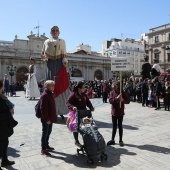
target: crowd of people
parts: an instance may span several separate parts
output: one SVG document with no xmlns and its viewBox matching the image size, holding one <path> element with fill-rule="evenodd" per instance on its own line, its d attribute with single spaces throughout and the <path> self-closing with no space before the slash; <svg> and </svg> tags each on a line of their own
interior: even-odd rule
<svg viewBox="0 0 170 170">
<path fill-rule="evenodd" d="M 4 78 L 3 82 L 4 80 L 3 84 L 4 82 L 4 91 L 7 97 L 8 96 L 16 96 L 16 91 L 23 91 L 24 89 L 25 82 L 24 81 L 16 82 L 16 83 L 9 81 L 7 74 L 5 74 Z"/>
<path fill-rule="evenodd" d="M 150 108 L 155 107 L 155 110 L 159 110 L 161 108 L 160 103 L 160 98 L 164 99 L 163 100 L 165 110 L 168 109 L 169 111 L 170 101 L 170 86 L 169 82 L 165 77 L 165 79 L 160 81 L 159 77 L 156 77 L 152 80 L 148 78 L 147 78 L 143 80 L 142 78 L 135 78 L 134 80 L 131 78 L 128 80 L 124 82 L 124 89 L 128 94 L 130 97 L 131 101 L 141 103 L 143 107 L 148 107 Z"/>
<path fill-rule="evenodd" d="M 154 59 L 154 65 L 151 67 L 150 63 L 148 61 L 148 56 L 145 56 L 144 61 L 145 59 L 145 62 L 142 67 L 141 77 L 135 77 L 133 76 L 128 79 L 125 79 L 123 83 L 124 85 L 124 89 L 128 94 L 131 100 L 132 101 L 136 102 L 141 103 L 143 107 L 155 108 L 155 110 L 157 110 L 161 109 L 160 100 L 160 98 L 163 99 L 163 103 L 165 110 L 169 110 L 170 104 L 170 81 L 169 77 L 161 77 L 160 74 L 160 70 L 161 70 L 157 59 Z"/>
</svg>

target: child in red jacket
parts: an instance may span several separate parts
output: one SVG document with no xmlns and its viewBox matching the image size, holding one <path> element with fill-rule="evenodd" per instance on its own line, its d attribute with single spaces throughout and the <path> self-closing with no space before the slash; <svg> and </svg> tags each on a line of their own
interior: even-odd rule
<svg viewBox="0 0 170 170">
<path fill-rule="evenodd" d="M 124 144 L 122 140 L 123 133 L 123 129 L 122 125 L 124 113 L 124 104 L 129 104 L 130 102 L 130 100 L 125 92 L 122 89 L 122 95 L 120 95 L 120 82 L 115 82 L 112 87 L 113 89 L 110 94 L 110 96 L 109 101 L 112 106 L 111 110 L 112 118 L 113 129 L 112 132 L 112 139 L 106 144 L 109 145 L 114 145 L 115 143 L 115 137 L 117 129 L 117 125 L 119 129 L 119 144 L 120 146 L 124 146 Z M 120 101 L 121 103 L 121 108 L 120 105 Z"/>
<path fill-rule="evenodd" d="M 57 119 L 56 112 L 56 108 L 55 101 L 53 95 L 54 88 L 55 86 L 55 82 L 51 80 L 47 80 L 45 83 L 45 89 L 41 96 L 40 101 L 41 118 L 42 126 L 42 133 L 41 144 L 42 150 L 41 152 L 43 155 L 50 156 L 52 155 L 49 152 L 49 150 L 54 150 L 54 148 L 50 147 L 49 144 L 49 138 L 52 131 L 53 122 L 54 123 L 55 123 Z"/>
</svg>

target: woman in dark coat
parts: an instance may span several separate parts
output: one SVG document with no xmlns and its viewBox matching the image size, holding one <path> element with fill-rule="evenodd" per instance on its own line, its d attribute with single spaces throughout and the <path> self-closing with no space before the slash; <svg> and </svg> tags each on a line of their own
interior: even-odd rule
<svg viewBox="0 0 170 170">
<path fill-rule="evenodd" d="M 170 87 L 169 82 L 166 82 L 165 85 L 165 87 L 163 87 L 163 91 L 162 91 L 164 99 L 164 102 L 165 110 L 168 109 L 169 111 L 170 107 Z"/>
<path fill-rule="evenodd" d="M 87 96 L 84 92 L 85 92 L 85 86 L 83 82 L 79 82 L 74 88 L 74 92 L 69 95 L 71 96 L 69 96 L 66 104 L 68 108 L 71 111 L 75 111 L 76 113 L 76 110 L 84 110 L 88 109 L 85 107 L 87 107 L 92 111 L 94 111 L 94 106 L 93 108 L 92 104 Z M 81 147 L 81 144 L 79 143 L 78 136 L 78 132 L 73 132 L 73 134 L 75 141 L 75 145 L 78 145 L 76 146 Z"/>
<path fill-rule="evenodd" d="M 1 166 L 5 167 L 6 166 L 15 164 L 15 162 L 11 161 L 10 162 L 7 158 L 7 150 L 9 142 L 8 139 L 13 133 L 14 121 L 12 114 L 14 113 L 14 110 L 10 108 L 7 98 L 2 94 L 3 90 L 3 82 L 4 81 L 0 80 L 0 158 L 2 158 Z M 0 170 L 1 170 L 1 168 L 0 166 Z"/>
</svg>

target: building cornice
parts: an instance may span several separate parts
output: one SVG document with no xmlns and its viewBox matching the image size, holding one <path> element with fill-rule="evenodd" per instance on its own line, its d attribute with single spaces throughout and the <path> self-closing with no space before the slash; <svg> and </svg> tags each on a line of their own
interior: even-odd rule
<svg viewBox="0 0 170 170">
<path fill-rule="evenodd" d="M 166 41 L 165 41 L 152 44 L 148 44 L 149 46 L 154 47 L 160 47 L 163 43 L 166 47 L 166 45 L 170 45 L 170 40 Z"/>
<path fill-rule="evenodd" d="M 152 36 L 162 33 L 170 31 L 170 27 L 168 28 L 162 29 L 160 30 L 147 33 L 146 32 L 146 36 Z"/>
</svg>

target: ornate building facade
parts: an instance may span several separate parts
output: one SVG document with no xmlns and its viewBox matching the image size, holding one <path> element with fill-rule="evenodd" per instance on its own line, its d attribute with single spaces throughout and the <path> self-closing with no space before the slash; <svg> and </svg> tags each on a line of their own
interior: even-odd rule
<svg viewBox="0 0 170 170">
<path fill-rule="evenodd" d="M 9 72 L 9 68 L 11 68 L 11 66 L 16 67 L 16 71 L 14 68 L 14 76 L 11 76 L 13 82 L 19 82 L 27 79 L 28 78 L 24 75 L 29 72 L 28 71 L 29 61 L 30 57 L 32 57 L 36 59 L 37 74 L 36 75 L 38 81 L 39 81 L 45 78 L 45 63 L 41 60 L 41 56 L 40 56 L 42 48 L 44 42 L 47 38 L 45 34 L 38 36 L 37 36 L 31 32 L 27 40 L 18 39 L 16 35 L 14 41 L 0 41 L 0 79 L 2 79 L 6 73 L 9 77 L 10 78 Z M 67 54 L 69 63 L 68 66 L 68 72 L 70 73 L 71 77 L 74 77 L 78 79 L 91 80 L 98 79 L 102 80 L 103 79 L 108 79 L 112 77 L 110 59 L 103 56 L 99 56 L 92 54 L 94 53 L 90 54 L 88 52 L 81 50 L 80 50 L 73 53 L 69 53 Z"/>
<path fill-rule="evenodd" d="M 159 60 L 159 63 L 161 67 L 163 73 L 165 71 L 169 68 L 170 62 L 170 23 L 168 24 L 163 25 L 153 28 L 152 28 L 148 31 L 150 32 L 146 34 L 148 37 L 148 45 L 147 50 L 149 50 L 149 58 L 151 63 L 153 63 L 153 59 L 156 58 Z"/>
<path fill-rule="evenodd" d="M 131 62 L 131 70 L 130 70 L 135 76 L 139 76 L 141 73 L 141 69 L 143 62 L 143 60 L 145 53 L 144 45 L 142 41 L 141 40 L 137 40 L 128 38 L 122 39 L 112 38 L 111 40 L 103 42 L 102 47 L 102 55 L 104 55 L 106 57 L 123 57 L 130 58 Z"/>
</svg>

